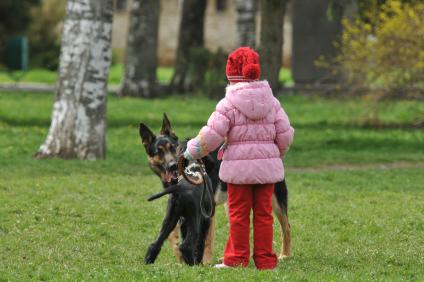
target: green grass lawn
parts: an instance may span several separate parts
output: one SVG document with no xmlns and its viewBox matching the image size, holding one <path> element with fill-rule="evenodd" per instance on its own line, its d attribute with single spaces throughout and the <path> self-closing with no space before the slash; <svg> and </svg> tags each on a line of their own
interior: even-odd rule
<svg viewBox="0 0 424 282">
<path fill-rule="evenodd" d="M 22 75 L 21 82 L 29 82 L 42 83 L 55 84 L 57 77 L 57 72 L 44 69 L 32 69 L 27 72 L 23 74 L 19 72 L 13 74 Z M 111 66 L 109 74 L 109 83 L 113 85 L 120 84 L 123 73 L 123 66 L 120 64 Z M 160 67 L 157 73 L 158 81 L 162 83 L 168 83 L 172 77 L 173 68 L 167 67 Z M 6 71 L 2 70 L 0 72 L 0 82 L 14 82 L 14 80 Z"/>
<path fill-rule="evenodd" d="M 43 141 L 47 133 L 53 98 L 52 94 L 0 93 L 0 281 L 68 280 L 211 281 L 226 281 L 343 280 L 347 281 L 382 280 L 424 280 L 424 172 L 424 133 L 422 128 L 413 128 L 411 124 L 421 124 L 424 114 L 424 103 L 415 101 L 388 102 L 370 119 L 368 101 L 357 99 L 347 101 L 306 97 L 282 97 L 281 100 L 296 130 L 295 141 L 286 159 L 287 176 L 290 192 L 290 213 L 293 241 L 293 257 L 280 263 L 276 271 L 257 272 L 252 265 L 247 269 L 217 270 L 210 267 L 189 267 L 176 263 L 169 246 L 165 244 L 155 266 L 144 266 L 143 259 L 148 244 L 152 242 L 157 234 L 165 211 L 166 197 L 152 203 L 146 201 L 147 197 L 161 189 L 160 183 L 147 167 L 145 155 L 138 136 L 138 122 L 143 121 L 156 130 L 160 128 L 162 112 L 167 112 L 179 137 L 193 136 L 207 119 L 215 104 L 210 100 L 180 96 L 163 99 L 141 100 L 110 96 L 108 107 L 108 148 L 106 161 L 92 161 L 34 160 L 31 156 Z M 218 207 L 215 258 L 221 257 L 228 230 L 223 207 Z M 381 169 L 381 164 L 399 164 L 400 168 Z M 279 249 L 279 233 L 275 224 L 275 248 Z M 336 170 L 338 166 L 352 166 L 352 170 Z"/>
<path fill-rule="evenodd" d="M 31 69 L 22 76 L 20 82 L 31 82 L 42 83 L 55 84 L 57 77 L 57 72 L 43 69 Z M 117 64 L 110 67 L 109 78 L 109 83 L 113 85 L 120 84 L 123 73 L 123 68 L 122 64 Z M 157 73 L 157 78 L 160 83 L 169 83 L 172 77 L 173 71 L 173 67 L 159 67 Z M 279 77 L 281 82 L 287 85 L 292 85 L 293 83 L 290 70 L 286 69 L 281 69 Z M 10 83 L 15 81 L 8 73 L 3 70 L 0 70 L 0 83 L 5 82 Z M 21 73 L 16 73 L 16 75 L 23 75 Z"/>
</svg>

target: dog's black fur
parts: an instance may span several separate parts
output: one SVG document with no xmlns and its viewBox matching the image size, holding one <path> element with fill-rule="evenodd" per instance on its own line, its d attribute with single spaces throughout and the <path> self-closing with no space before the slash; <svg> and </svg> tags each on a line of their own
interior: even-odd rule
<svg viewBox="0 0 424 282">
<path fill-rule="evenodd" d="M 140 124 L 140 137 L 148 155 L 149 164 L 152 169 L 161 179 L 165 191 L 151 197 L 150 201 L 170 193 L 167 208 L 167 212 L 159 235 L 156 241 L 150 245 L 145 257 L 145 263 L 154 263 L 163 243 L 168 237 L 179 221 L 181 230 L 182 240 L 180 247 L 182 258 L 187 264 L 191 265 L 201 263 L 205 242 L 207 232 L 211 223 L 210 218 L 203 217 L 200 211 L 200 204 L 205 205 L 206 209 L 214 209 L 215 203 L 211 207 L 207 198 L 202 204 L 200 200 L 202 185 L 195 186 L 184 180 L 178 180 L 176 163 L 179 155 L 185 151 L 186 142 L 179 142 L 178 138 L 172 130 L 168 117 L 164 114 L 162 129 L 158 136 L 154 135 L 150 129 L 143 123 Z M 212 189 L 219 204 L 226 202 L 226 192 L 227 188 L 226 183 L 219 180 L 219 172 L 220 162 L 217 158 L 217 150 L 202 159 L 206 167 L 206 171 L 212 184 Z M 274 211 L 279 219 L 284 233 L 284 228 L 289 229 L 288 220 L 285 228 L 281 222 L 281 216 L 287 216 L 287 207 L 288 191 L 285 180 L 275 184 L 274 197 L 278 207 L 274 207 Z M 288 245 L 290 245 L 290 232 L 288 229 Z M 225 195 L 225 197 L 217 196 L 218 194 Z M 196 171 L 195 165 L 191 170 Z M 290 246 L 288 246 L 288 255 L 290 251 Z"/>
<path fill-rule="evenodd" d="M 178 181 L 177 170 L 176 166 L 178 155 L 184 152 L 185 148 L 186 142 L 178 142 L 178 138 L 173 132 L 169 120 L 164 113 L 163 123 L 160 135 L 156 136 L 152 132 L 146 125 L 140 123 L 140 137 L 148 155 L 149 165 L 154 172 L 160 177 L 164 188 L 164 191 L 149 198 L 150 201 L 156 199 L 170 193 L 168 201 L 166 214 L 158 237 L 149 247 L 145 257 L 145 263 L 149 264 L 155 261 L 164 242 L 179 222 L 181 232 L 182 242 L 179 247 L 182 259 L 189 265 L 201 264 L 204 251 L 205 241 L 211 222 L 211 218 L 203 216 L 200 209 L 202 204 L 206 210 L 214 212 L 215 205 L 213 195 L 204 198 L 203 202 L 200 201 L 201 197 L 202 185 L 195 186 L 184 180 Z M 214 195 L 217 186 L 219 165 L 212 157 L 206 156 L 203 161 Z M 196 166 L 191 166 L 190 174 L 198 172 Z"/>
<path fill-rule="evenodd" d="M 179 247 L 182 258 L 187 265 L 201 264 L 203 256 L 206 238 L 211 222 L 211 218 L 204 216 L 201 212 L 201 205 L 213 215 L 215 206 L 213 195 L 206 196 L 201 202 L 201 196 L 203 185 L 193 185 L 182 179 L 177 184 L 166 187 L 164 191 L 149 198 L 149 201 L 156 199 L 170 193 L 167 208 L 167 212 L 158 237 L 155 242 L 150 245 L 145 257 L 145 263 L 149 264 L 154 262 L 158 255 L 162 245 L 179 222 L 181 231 L 182 242 Z M 216 174 L 217 168 L 211 158 L 206 156 L 203 160 L 206 165 L 206 171 L 208 175 L 206 181 L 208 181 L 212 187 L 214 193 L 213 185 L 210 176 Z"/>
</svg>

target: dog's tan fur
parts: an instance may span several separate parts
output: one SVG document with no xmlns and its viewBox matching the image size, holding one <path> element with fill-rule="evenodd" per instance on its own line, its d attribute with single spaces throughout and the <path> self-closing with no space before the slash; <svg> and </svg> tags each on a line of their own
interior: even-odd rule
<svg viewBox="0 0 424 282">
<path fill-rule="evenodd" d="M 274 196 L 272 201 L 274 214 L 275 214 L 280 224 L 281 228 L 281 233 L 280 237 L 281 243 L 281 248 L 280 253 L 278 259 L 282 260 L 290 256 L 291 254 L 291 230 L 287 214 L 283 213 Z"/>
<path fill-rule="evenodd" d="M 214 239 L 215 233 L 215 218 L 214 216 L 211 220 L 211 224 L 209 229 L 208 232 L 205 243 L 205 248 L 203 257 L 202 262 L 205 264 L 210 264 L 212 263 L 213 255 L 214 243 L 215 237 Z"/>
<path fill-rule="evenodd" d="M 180 225 L 178 222 L 175 228 L 171 233 L 168 238 L 168 240 L 174 253 L 176 257 L 179 262 L 183 262 L 180 250 L 179 249 L 179 239 Z"/>
</svg>

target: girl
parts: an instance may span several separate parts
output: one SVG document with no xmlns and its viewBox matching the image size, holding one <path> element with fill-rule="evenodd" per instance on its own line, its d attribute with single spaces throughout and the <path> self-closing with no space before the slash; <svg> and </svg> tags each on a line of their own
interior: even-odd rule
<svg viewBox="0 0 424 282">
<path fill-rule="evenodd" d="M 228 183 L 228 199 L 230 230 L 224 253 L 224 263 L 215 266 L 219 268 L 249 265 L 250 249 L 249 243 L 250 221 L 250 213 L 253 208 L 253 223 L 254 237 L 253 258 L 257 269 L 272 269 L 276 267 L 277 259 L 272 247 L 273 235 L 272 197 L 275 183 L 284 179 L 284 170 L 281 158 L 285 154 L 293 140 L 294 131 L 290 124 L 287 116 L 279 102 L 273 95 L 272 91 L 267 81 L 259 81 L 260 72 L 259 55 L 253 50 L 248 47 L 241 47 L 231 53 L 227 59 L 226 74 L 230 84 L 226 89 L 226 95 L 217 105 L 215 111 L 209 119 L 207 125 L 202 128 L 197 137 L 189 141 L 184 155 L 186 159 L 192 160 L 201 158 L 218 147 L 227 138 L 227 146 L 224 152 L 219 174 L 221 180 Z"/>
</svg>

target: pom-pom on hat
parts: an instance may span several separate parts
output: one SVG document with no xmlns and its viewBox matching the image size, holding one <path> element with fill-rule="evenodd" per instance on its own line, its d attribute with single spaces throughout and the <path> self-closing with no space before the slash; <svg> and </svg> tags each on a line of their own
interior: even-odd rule
<svg viewBox="0 0 424 282">
<path fill-rule="evenodd" d="M 234 51 L 229 54 L 227 61 L 226 70 L 226 74 L 227 78 L 231 83 L 244 82 L 248 82 L 258 80 L 260 76 L 260 72 L 259 57 L 258 53 L 249 47 L 240 47 Z"/>
</svg>

